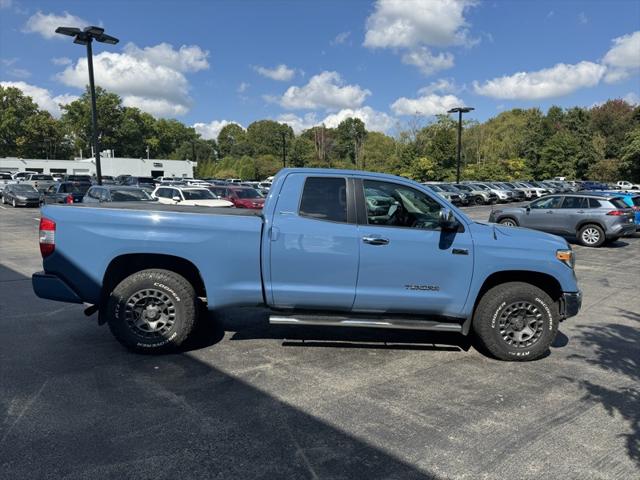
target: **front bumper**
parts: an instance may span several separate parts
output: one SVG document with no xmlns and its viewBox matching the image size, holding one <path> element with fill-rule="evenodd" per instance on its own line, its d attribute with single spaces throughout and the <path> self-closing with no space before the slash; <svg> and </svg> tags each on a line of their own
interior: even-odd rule
<svg viewBox="0 0 640 480">
<path fill-rule="evenodd" d="M 55 275 L 42 272 L 37 272 L 32 275 L 32 286 L 36 295 L 41 298 L 65 302 L 72 303 L 84 303 L 80 298 L 65 281 Z"/>
<path fill-rule="evenodd" d="M 560 316 L 561 320 L 563 320 L 577 315 L 581 307 L 582 303 L 582 294 L 581 290 L 576 292 L 565 292 L 563 293 L 559 303 L 560 305 Z"/>
</svg>

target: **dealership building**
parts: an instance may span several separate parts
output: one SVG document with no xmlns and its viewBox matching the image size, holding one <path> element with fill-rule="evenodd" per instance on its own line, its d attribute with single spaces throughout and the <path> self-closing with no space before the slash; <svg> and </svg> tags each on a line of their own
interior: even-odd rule
<svg viewBox="0 0 640 480">
<path fill-rule="evenodd" d="M 112 156 L 110 151 L 105 151 L 101 156 L 101 168 L 102 174 L 107 176 L 130 175 L 134 176 L 169 177 L 193 177 L 195 167 L 198 163 L 188 160 L 146 159 L 116 157 Z M 0 158 L 0 172 L 7 172 L 14 173 L 22 171 L 30 171 L 40 173 L 77 174 L 92 175 L 96 174 L 95 158 L 67 160 L 33 159 L 10 157 Z"/>
</svg>

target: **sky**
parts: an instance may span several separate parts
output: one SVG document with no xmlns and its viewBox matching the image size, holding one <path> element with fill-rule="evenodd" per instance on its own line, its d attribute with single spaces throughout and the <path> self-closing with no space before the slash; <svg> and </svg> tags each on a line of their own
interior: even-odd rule
<svg viewBox="0 0 640 480">
<path fill-rule="evenodd" d="M 349 115 L 363 119 L 368 129 L 393 134 L 408 124 L 425 123 L 454 106 L 470 106 L 476 109 L 465 118 L 483 121 L 511 108 L 592 106 L 617 97 L 640 104 L 640 2 L 636 0 L 548 1 L 413 0 L 341 1 L 246 0 L 58 1 L 0 0 L 0 85 L 18 87 L 55 116 L 60 116 L 60 106 L 76 99 L 88 81 L 86 50 L 68 38 L 54 33 L 55 27 L 97 25 L 121 40 L 118 45 L 94 44 L 95 83 L 120 95 L 124 103 L 163 118 L 175 118 L 194 127 L 205 138 L 215 138 L 221 127 L 232 121 L 245 127 L 255 120 L 272 119 L 290 124 L 297 132 L 320 123 L 332 128 Z"/>
</svg>

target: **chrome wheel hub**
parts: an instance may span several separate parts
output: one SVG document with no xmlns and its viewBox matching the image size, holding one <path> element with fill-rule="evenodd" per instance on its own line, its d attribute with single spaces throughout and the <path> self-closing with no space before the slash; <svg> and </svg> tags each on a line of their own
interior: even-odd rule
<svg viewBox="0 0 640 480">
<path fill-rule="evenodd" d="M 175 323 L 176 317 L 176 309 L 172 299 L 163 291 L 156 289 L 145 289 L 137 292 L 130 296 L 125 305 L 125 320 L 130 329 L 140 336 L 147 337 L 154 337 L 158 335 L 163 335 L 169 331 Z"/>
<path fill-rule="evenodd" d="M 598 242 L 600 238 L 600 234 L 598 230 L 594 228 L 588 228 L 583 232 L 582 237 L 583 241 L 588 244 L 594 244 Z"/>
</svg>

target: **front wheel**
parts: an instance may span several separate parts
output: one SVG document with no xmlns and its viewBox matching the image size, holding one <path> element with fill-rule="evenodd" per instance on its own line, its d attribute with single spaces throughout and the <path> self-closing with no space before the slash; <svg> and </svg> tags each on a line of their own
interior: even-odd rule
<svg viewBox="0 0 640 480">
<path fill-rule="evenodd" d="M 486 292 L 481 299 L 475 312 L 473 320 L 473 328 L 482 346 L 498 359 L 509 361 L 528 361 L 540 358 L 547 352 L 557 333 L 559 321 L 559 317 L 553 301 L 544 291 L 530 284 L 521 282 L 510 282 L 495 286 Z"/>
<path fill-rule="evenodd" d="M 479 206 L 482 205 L 486 204 L 485 200 L 480 196 L 476 196 L 474 199 L 474 204 Z"/>
<path fill-rule="evenodd" d="M 13 198 L 12 203 L 13 208 L 17 208 L 17 203 L 15 199 L 14 200 Z"/>
<path fill-rule="evenodd" d="M 131 350 L 148 353 L 162 353 L 173 350 L 183 344 L 193 330 L 197 316 L 197 300 L 194 288 L 184 277 L 172 271 L 157 269 L 150 269 L 137 272 L 122 280 L 111 293 L 107 302 L 106 313 L 110 330 L 119 342 Z"/>
<path fill-rule="evenodd" d="M 505 226 L 511 227 L 515 227 L 519 226 L 517 221 L 514 219 L 510 217 L 508 217 L 500 220 L 498 223 Z"/>
</svg>

